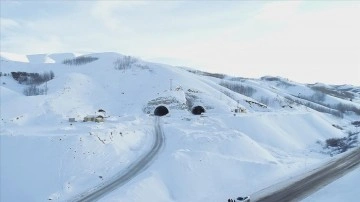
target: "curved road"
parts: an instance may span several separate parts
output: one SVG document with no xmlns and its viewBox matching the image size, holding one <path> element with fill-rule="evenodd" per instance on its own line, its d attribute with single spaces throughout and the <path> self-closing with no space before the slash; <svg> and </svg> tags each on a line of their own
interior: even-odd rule
<svg viewBox="0 0 360 202">
<path fill-rule="evenodd" d="M 254 201 L 261 202 L 284 202 L 299 201 L 305 198 L 318 190 L 323 187 L 327 185 L 354 169 L 360 165 L 360 149 L 359 147 L 345 156 L 330 163 L 307 176 L 289 185 L 267 195 L 267 196 L 258 197 L 253 197 Z"/>
<path fill-rule="evenodd" d="M 80 202 L 94 201 L 98 200 L 105 195 L 116 189 L 120 187 L 130 180 L 143 171 L 148 167 L 150 163 L 158 153 L 162 147 L 164 143 L 164 136 L 162 128 L 160 124 L 160 118 L 155 116 L 155 139 L 154 144 L 148 153 L 141 157 L 131 164 L 123 171 L 117 174 L 108 181 L 101 184 L 96 187 L 84 192 L 70 201 L 82 201 Z"/>
</svg>

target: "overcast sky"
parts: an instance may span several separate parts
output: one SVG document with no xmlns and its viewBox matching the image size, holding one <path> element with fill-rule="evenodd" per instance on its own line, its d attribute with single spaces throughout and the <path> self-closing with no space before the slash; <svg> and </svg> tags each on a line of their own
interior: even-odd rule
<svg viewBox="0 0 360 202">
<path fill-rule="evenodd" d="M 187 66 L 206 71 L 224 73 L 238 76 L 256 78 L 266 75 L 285 77 L 295 81 L 308 83 L 321 82 L 331 84 L 351 84 L 360 86 L 360 1 L 217 1 L 132 1 L 37 1 L 23 1 L 1 0 L 0 42 L 1 51 L 26 54 L 65 52 L 117 52 L 142 58 L 142 59 L 170 64 Z"/>
</svg>

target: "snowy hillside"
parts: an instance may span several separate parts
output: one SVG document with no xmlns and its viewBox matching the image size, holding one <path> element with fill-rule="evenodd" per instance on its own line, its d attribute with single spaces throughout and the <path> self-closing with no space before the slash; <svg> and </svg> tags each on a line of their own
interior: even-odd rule
<svg viewBox="0 0 360 202">
<path fill-rule="evenodd" d="M 165 146 L 147 169 L 124 186 L 107 195 L 101 201 L 223 201 L 243 195 L 249 195 L 267 186 L 310 168 L 331 158 L 329 154 L 336 154 L 338 150 L 324 147 L 327 139 L 347 137 L 359 134 L 360 116 L 360 87 L 348 85 L 336 86 L 321 84 L 301 84 L 277 77 L 263 77 L 259 79 L 238 78 L 225 75 L 202 72 L 188 68 L 152 63 L 115 53 L 101 53 L 82 55 L 71 53 L 28 55 L 0 53 L 1 75 L 0 97 L 1 110 L 0 135 L 1 141 L 1 201 L 65 201 L 111 178 L 148 150 L 154 138 L 154 110 L 161 105 L 166 106 L 170 113 L 160 118 L 165 134 Z M 206 111 L 201 115 L 191 114 L 194 106 L 200 106 Z M 83 122 L 84 118 L 91 116 L 99 122 Z M 350 146 L 356 146 L 357 142 L 349 142 Z"/>
</svg>

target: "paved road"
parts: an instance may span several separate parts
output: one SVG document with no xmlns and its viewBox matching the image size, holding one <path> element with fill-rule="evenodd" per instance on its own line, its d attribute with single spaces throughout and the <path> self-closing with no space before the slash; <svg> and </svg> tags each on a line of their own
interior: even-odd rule
<svg viewBox="0 0 360 202">
<path fill-rule="evenodd" d="M 342 158 L 330 163 L 313 173 L 289 185 L 266 196 L 253 200 L 259 202 L 286 202 L 299 201 L 303 199 L 330 183 L 354 169 L 360 165 L 360 148 L 356 149 Z"/>
<path fill-rule="evenodd" d="M 98 185 L 98 186 L 79 195 L 70 201 L 82 201 L 80 202 L 94 201 L 98 200 L 105 195 L 116 189 L 120 187 L 130 180 L 143 171 L 148 167 L 150 163 L 158 153 L 162 147 L 164 143 L 164 136 L 162 128 L 160 124 L 160 118 L 155 116 L 155 139 L 154 144 L 149 152 L 128 166 L 125 170 L 119 173 L 112 178 L 108 181 L 102 184 Z"/>
</svg>

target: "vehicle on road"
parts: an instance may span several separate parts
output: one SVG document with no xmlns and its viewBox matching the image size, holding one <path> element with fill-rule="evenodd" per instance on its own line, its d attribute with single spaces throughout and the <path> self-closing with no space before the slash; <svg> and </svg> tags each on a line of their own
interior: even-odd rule
<svg viewBox="0 0 360 202">
<path fill-rule="evenodd" d="M 250 196 L 247 196 L 243 197 L 238 197 L 237 200 L 241 202 L 250 202 Z"/>
</svg>

